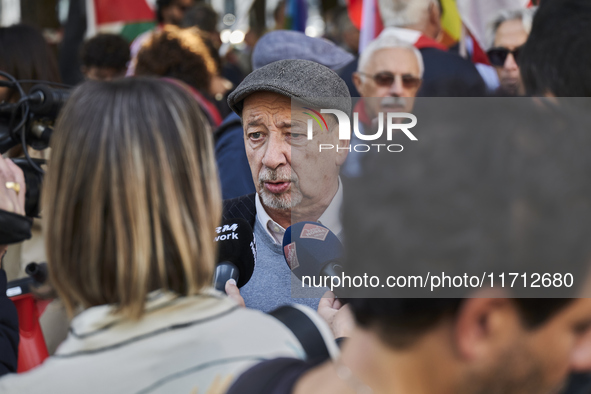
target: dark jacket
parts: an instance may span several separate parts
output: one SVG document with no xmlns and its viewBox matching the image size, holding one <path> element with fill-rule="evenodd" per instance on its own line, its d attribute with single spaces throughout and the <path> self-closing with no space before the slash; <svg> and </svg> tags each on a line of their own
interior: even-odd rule
<svg viewBox="0 0 591 394">
<path fill-rule="evenodd" d="M 253 182 L 250 168 L 245 151 L 243 135 L 243 130 L 240 118 L 237 114 L 231 113 L 223 122 L 215 133 L 215 151 L 222 191 L 222 196 L 224 200 L 234 198 L 255 192 L 255 187 Z"/>
<path fill-rule="evenodd" d="M 469 61 L 454 53 L 445 51 L 435 48 L 422 48 L 420 51 L 422 55 L 425 69 L 423 77 L 423 82 L 417 96 L 426 97 L 474 97 L 483 96 L 487 90 L 483 80 L 475 66 Z"/>
<path fill-rule="evenodd" d="M 256 206 L 255 202 L 256 194 L 254 193 L 223 201 L 223 211 L 222 220 L 239 219 L 245 219 L 253 229 L 256 221 Z"/>
<path fill-rule="evenodd" d="M 7 284 L 6 272 L 0 268 L 0 376 L 9 373 L 16 372 L 17 368 L 17 362 L 19 339 L 19 329 L 17 312 L 14 303 L 6 296 Z"/>
</svg>

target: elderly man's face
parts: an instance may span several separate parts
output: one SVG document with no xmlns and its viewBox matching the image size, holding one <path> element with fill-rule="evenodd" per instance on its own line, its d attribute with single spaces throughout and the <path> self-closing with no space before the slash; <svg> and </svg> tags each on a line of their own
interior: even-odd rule
<svg viewBox="0 0 591 394">
<path fill-rule="evenodd" d="M 524 95 L 524 89 L 520 74 L 519 68 L 514 51 L 518 50 L 527 41 L 528 35 L 524 28 L 521 20 L 516 19 L 503 22 L 498 28 L 495 36 L 494 47 L 489 53 L 489 55 L 496 50 L 501 56 L 497 59 L 491 55 L 491 61 L 495 67 L 500 81 L 501 90 L 507 94 L 512 95 Z"/>
<path fill-rule="evenodd" d="M 257 92 L 245 98 L 242 116 L 244 131 L 245 147 L 255 186 L 263 204 L 271 216 L 273 211 L 285 212 L 297 207 L 298 211 L 311 211 L 322 206 L 326 208 L 334 196 L 338 187 L 338 177 L 339 169 L 346 157 L 348 150 L 329 150 L 319 153 L 319 144 L 339 144 L 337 127 L 333 127 L 331 131 L 314 129 L 314 139 L 307 140 L 307 116 L 301 111 L 294 110 L 292 115 L 291 101 L 288 97 L 269 92 Z M 334 123 L 327 117 L 329 128 Z"/>
<path fill-rule="evenodd" d="M 353 80 L 359 92 L 362 97 L 373 97 L 384 98 L 380 100 L 365 100 L 368 115 L 373 118 L 377 116 L 379 112 L 409 112 L 413 109 L 414 99 L 421 84 L 419 64 L 416 55 L 410 48 L 385 48 L 374 52 L 363 70 L 353 75 Z"/>
</svg>

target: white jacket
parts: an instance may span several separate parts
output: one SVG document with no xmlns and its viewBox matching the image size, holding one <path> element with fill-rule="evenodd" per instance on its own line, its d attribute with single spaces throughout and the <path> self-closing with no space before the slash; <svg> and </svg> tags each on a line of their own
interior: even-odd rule
<svg viewBox="0 0 591 394">
<path fill-rule="evenodd" d="M 177 298 L 167 293 L 157 292 L 150 294 L 145 315 L 139 322 L 132 322 L 113 315 L 111 306 L 91 307 L 73 319 L 68 338 L 60 345 L 55 354 L 34 370 L 23 374 L 6 376 L 0 379 L 0 393 L 7 394 L 48 393 L 64 394 L 73 393 L 192 393 L 206 394 L 219 391 L 211 389 L 214 379 L 229 383 L 252 364 L 265 359 L 283 356 L 303 358 L 304 352 L 298 340 L 282 323 L 260 312 L 239 307 L 232 301 L 220 293 L 208 291 L 202 295 Z"/>
</svg>

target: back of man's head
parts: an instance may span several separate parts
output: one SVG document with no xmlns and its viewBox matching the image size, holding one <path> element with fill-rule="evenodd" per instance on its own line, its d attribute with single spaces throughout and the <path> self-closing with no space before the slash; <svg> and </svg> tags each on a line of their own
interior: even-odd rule
<svg viewBox="0 0 591 394">
<path fill-rule="evenodd" d="M 552 95 L 560 97 L 591 97 L 591 74 L 588 69 L 591 62 L 591 28 L 591 3 L 587 0 L 543 0 L 534 18 L 531 33 L 520 55 L 519 63 L 523 81 L 527 92 L 534 95 Z"/>
<path fill-rule="evenodd" d="M 192 7 L 185 13 L 182 24 L 182 27 L 191 27 L 196 26 L 201 30 L 206 32 L 213 33 L 217 33 L 217 24 L 219 17 L 217 13 L 210 4 L 198 3 Z"/>
<path fill-rule="evenodd" d="M 388 142 L 404 145 L 402 153 L 380 152 L 368 157 L 361 177 L 345 184 L 344 223 L 347 254 L 344 270 L 349 276 L 377 276 L 382 286 L 355 289 L 343 296 L 389 298 L 382 300 L 351 300 L 360 326 L 376 328 L 384 342 L 396 347 L 407 346 L 446 316 L 453 316 L 461 305 L 461 298 L 474 296 L 474 283 L 464 286 L 463 276 L 477 276 L 483 288 L 490 287 L 491 279 L 488 275 L 494 272 L 495 289 L 501 289 L 497 274 L 512 272 L 526 273 L 528 283 L 532 272 L 571 273 L 579 284 L 584 283 L 591 251 L 587 236 L 591 230 L 591 188 L 587 179 L 591 169 L 591 158 L 584 152 L 591 143 L 591 135 L 586 129 L 590 123 L 586 116 L 559 113 L 552 105 L 539 105 L 528 99 L 508 101 L 456 99 L 430 99 L 416 110 L 418 124 L 413 130 L 419 141 L 410 141 L 402 133 Z M 537 327 L 568 303 L 568 298 L 580 296 L 581 286 L 571 292 L 557 292 L 545 286 L 535 293 L 524 287 L 521 276 L 520 281 L 501 296 L 531 298 L 514 301 L 526 327 Z M 461 281 L 433 289 L 433 276 L 442 277 L 442 272 Z M 385 282 L 393 275 L 406 281 Z"/>
<path fill-rule="evenodd" d="M 453 319 L 458 313 L 466 299 L 456 298 L 424 299 L 418 298 L 403 299 L 386 298 L 354 298 L 349 301 L 353 311 L 357 325 L 363 328 L 373 330 L 383 343 L 396 350 L 401 350 L 410 348 L 420 339 L 422 335 L 436 326 L 443 320 L 447 318 Z M 550 318 L 572 302 L 571 298 L 542 298 L 514 298 L 512 302 L 520 316 L 525 327 L 532 330 L 547 322 Z"/>
<path fill-rule="evenodd" d="M 308 36 L 302 32 L 285 30 L 274 30 L 262 36 L 258 41 L 252 53 L 252 65 L 255 70 L 276 61 L 292 59 L 307 60 L 315 62 L 334 70 L 340 69 L 354 60 L 354 56 L 350 54 L 343 49 L 328 40 Z"/>
<path fill-rule="evenodd" d="M 379 0 L 379 7 L 383 22 L 385 27 L 407 27 L 421 25 L 425 23 L 429 16 L 429 7 L 432 3 L 438 5 L 437 0 Z"/>
<path fill-rule="evenodd" d="M 81 50 L 81 61 L 84 73 L 86 74 L 92 69 L 110 70 L 111 74 L 123 76 L 130 58 L 130 54 L 129 43 L 121 36 L 114 34 L 99 34 L 85 42 Z"/>
</svg>

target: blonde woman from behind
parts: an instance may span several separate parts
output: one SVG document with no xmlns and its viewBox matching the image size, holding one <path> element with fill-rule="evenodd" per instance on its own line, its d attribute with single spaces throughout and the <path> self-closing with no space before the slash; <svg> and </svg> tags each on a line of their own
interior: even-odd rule
<svg viewBox="0 0 591 394">
<path fill-rule="evenodd" d="M 184 88 L 168 82 L 143 78 L 131 78 L 110 82 L 87 82 L 76 89 L 62 111 L 52 141 L 52 159 L 46 179 L 43 200 L 47 223 L 46 242 L 51 281 L 73 319 L 68 336 L 53 356 L 36 369 L 21 375 L 10 375 L 0 379 L 0 392 L 5 393 L 123 393 L 205 393 L 230 381 L 248 366 L 262 359 L 284 355 L 302 357 L 304 351 L 295 336 L 280 323 L 267 315 L 240 307 L 224 295 L 210 288 L 215 259 L 214 234 L 221 217 L 221 200 L 209 127 L 196 102 Z"/>
</svg>

